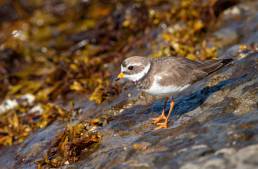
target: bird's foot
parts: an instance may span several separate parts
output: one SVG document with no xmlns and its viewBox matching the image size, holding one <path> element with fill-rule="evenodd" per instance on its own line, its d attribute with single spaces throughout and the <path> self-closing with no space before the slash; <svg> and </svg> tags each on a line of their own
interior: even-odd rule
<svg viewBox="0 0 258 169">
<path fill-rule="evenodd" d="M 162 121 L 162 120 L 166 120 L 167 118 L 163 112 L 161 115 L 155 118 L 152 118 L 153 123 L 156 124 Z"/>
<path fill-rule="evenodd" d="M 158 123 L 155 125 L 159 126 L 154 129 L 156 130 L 166 128 L 168 128 L 168 120 L 167 118 L 164 122 Z"/>
<path fill-rule="evenodd" d="M 156 130 L 164 128 L 168 128 L 168 122 L 170 121 L 168 121 L 172 111 L 173 111 L 174 107 L 174 100 L 171 100 L 170 104 L 170 108 L 167 116 L 165 116 L 165 106 L 163 109 L 162 114 L 158 117 L 153 119 L 155 125 L 156 123 L 156 125 L 159 126 L 154 129 Z M 164 122 L 162 122 L 160 121 L 164 120 Z M 166 103 L 165 104 L 166 106 Z"/>
</svg>

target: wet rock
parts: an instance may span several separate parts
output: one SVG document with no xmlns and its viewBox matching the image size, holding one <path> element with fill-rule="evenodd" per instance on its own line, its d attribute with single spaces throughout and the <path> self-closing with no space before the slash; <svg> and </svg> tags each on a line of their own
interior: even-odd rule
<svg viewBox="0 0 258 169">
<path fill-rule="evenodd" d="M 234 0 L 228 0 L 229 6 L 234 5 L 234 7 L 228 9 L 224 8 L 215 12 L 223 22 L 215 32 L 220 33 L 220 37 L 225 38 L 219 41 L 223 49 L 219 52 L 219 57 L 230 57 L 235 59 L 232 63 L 193 85 L 175 98 L 175 107 L 168 129 L 154 130 L 155 126 L 150 119 L 157 116 L 161 113 L 163 101 L 158 98 L 139 93 L 131 86 L 124 86 L 120 95 L 97 106 L 93 103 L 88 101 L 83 94 L 78 96 L 72 94 L 67 96 L 67 100 L 76 102 L 73 106 L 79 110 L 70 121 L 84 120 L 88 121 L 92 118 L 91 125 L 95 125 L 89 131 L 98 133 L 102 136 L 98 146 L 91 151 L 84 147 L 79 148 L 76 154 L 76 160 L 64 160 L 59 168 L 93 169 L 112 168 L 118 169 L 131 168 L 181 168 L 185 169 L 192 168 L 257 168 L 258 120 L 257 112 L 258 88 L 258 56 L 257 51 L 248 49 L 246 53 L 240 53 L 238 42 L 248 42 L 252 43 L 256 41 L 257 13 L 256 6 L 250 1 L 251 5 L 245 2 L 235 5 Z M 96 44 L 103 42 L 111 44 L 120 40 L 126 37 L 122 32 L 132 30 L 136 32 L 143 29 L 145 23 L 141 23 L 148 16 L 147 11 L 143 10 L 144 4 L 134 6 L 130 4 L 128 8 L 117 8 L 111 17 L 98 25 L 100 29 L 92 29 L 69 34 L 68 39 L 77 44 L 71 48 L 72 53 L 78 51 L 89 43 Z M 63 147 L 57 143 L 53 146 L 51 144 L 58 134 L 64 130 L 66 122 L 57 120 L 47 127 L 33 131 L 23 143 L 9 147 L 1 147 L 0 166 L 4 168 L 21 168 L 28 169 L 37 167 L 36 161 L 42 160 L 47 150 L 51 156 L 51 147 L 55 150 Z M 122 53 L 129 56 L 139 50 L 148 55 L 153 48 L 151 44 L 159 34 L 161 28 L 152 28 L 145 31 L 143 40 L 139 36 L 143 49 L 138 50 L 136 41 L 132 40 L 130 45 L 125 49 L 119 46 L 119 58 Z M 15 65 L 11 60 L 6 59 L 16 56 L 8 53 L 0 58 L 6 62 Z M 103 45 L 97 53 L 102 54 L 111 49 Z M 31 112 L 40 112 L 41 108 L 32 106 Z M 110 26 L 110 30 L 117 28 L 115 32 L 107 33 L 106 26 Z M 56 79 L 65 77 L 64 73 L 57 73 Z M 65 11 L 61 3 L 58 14 Z M 160 26 L 165 30 L 169 27 L 165 23 Z M 60 72 L 64 72 L 68 69 L 63 66 Z M 53 163 L 63 160 L 59 157 Z M 64 101 L 65 108 L 70 106 Z M 118 67 L 114 66 L 113 70 L 117 71 Z M 0 138 L 5 133 L 0 132 Z M 70 147 L 74 144 L 68 142 Z M 112 60 L 113 56 L 106 59 Z M 119 59 L 115 58 L 117 64 Z M 141 27 L 136 27 L 139 23 Z M 92 71 L 86 71 L 86 74 Z"/>
<path fill-rule="evenodd" d="M 21 144 L 16 152 L 16 163 L 22 162 L 23 165 L 20 165 L 21 168 L 30 168 L 34 167 L 36 161 L 40 160 L 46 151 L 48 147 L 51 143 L 51 141 L 55 139 L 55 138 L 59 132 L 63 131 L 63 124 L 61 124 L 57 122 L 58 123 L 54 123 L 50 126 L 43 130 L 33 134 L 23 143 Z M 28 162 L 30 161 L 35 161 L 32 163 Z M 14 166 L 18 164 L 13 164 Z"/>
<path fill-rule="evenodd" d="M 189 92 L 176 98 L 176 105 L 174 114 L 181 115 L 179 119 L 175 116 L 173 117 L 175 121 L 174 126 L 171 122 L 168 129 L 154 131 L 154 126 L 151 122 L 150 118 L 158 115 L 162 108 L 162 103 L 158 100 L 148 106 L 138 106 L 139 100 L 114 117 L 109 124 L 105 126 L 100 130 L 103 135 L 103 140 L 99 149 L 84 160 L 72 165 L 79 168 L 158 168 L 232 168 L 244 166 L 245 167 L 255 166 L 255 158 L 246 164 L 243 164 L 245 160 L 231 161 L 240 157 L 236 154 L 241 154 L 243 150 L 237 150 L 248 145 L 258 143 L 257 130 L 257 86 L 258 83 L 257 66 L 258 53 L 248 55 L 245 59 L 238 60 L 216 73 L 192 86 Z M 217 82 L 208 87 L 204 87 L 216 76 L 220 76 L 225 78 L 218 78 Z M 245 153 L 254 153 L 255 149 L 247 147 Z"/>
<path fill-rule="evenodd" d="M 157 100 L 150 104 L 143 102 L 145 96 L 138 97 L 137 95 L 131 96 L 127 102 L 127 94 L 121 95 L 121 100 L 115 100 L 108 105 L 104 104 L 96 110 L 96 118 L 99 111 L 108 116 L 112 115 L 112 119 L 104 125 L 101 125 L 97 130 L 102 135 L 102 139 L 98 148 L 93 153 L 81 156 L 79 161 L 75 163 L 66 162 L 61 168 L 150 168 L 181 168 L 185 169 L 192 168 L 256 168 L 257 146 L 258 141 L 257 124 L 258 120 L 257 111 L 257 104 L 258 96 L 257 92 L 258 80 L 258 67 L 257 63 L 258 53 L 253 53 L 242 59 L 234 61 L 233 63 L 195 84 L 185 93 L 175 98 L 176 102 L 176 106 L 172 118 L 175 123 L 170 122 L 170 128 L 161 130 L 154 130 L 155 126 L 151 122 L 151 118 L 157 116 L 161 112 L 162 106 L 162 100 Z M 12 150 L 16 157 L 6 156 L 0 156 L 0 162 L 6 160 L 9 165 L 14 166 L 22 162 L 21 168 L 35 168 L 36 164 L 33 162 L 42 158 L 44 151 L 48 149 L 50 140 L 56 138 L 56 130 L 62 130 L 62 125 L 54 123 L 50 126 L 32 135 L 15 150 L 9 148 L 8 153 Z M 113 113 L 110 105 L 116 106 L 119 102 L 123 103 L 124 107 L 123 111 L 118 113 Z M 90 109 L 85 112 L 90 111 L 93 116 L 94 110 Z"/>
<path fill-rule="evenodd" d="M 217 169 L 223 169 L 232 168 L 241 169 L 243 168 L 248 169 L 252 169 L 257 168 L 258 162 L 257 164 L 258 146 L 257 144 L 254 145 L 248 146 L 244 148 L 237 150 L 231 148 L 227 148 L 219 150 L 214 154 L 213 154 L 208 157 L 204 157 L 196 161 L 191 162 L 186 164 L 181 167 L 181 169 L 206 169 L 210 168 Z M 223 155 L 221 155 L 221 152 L 223 152 Z"/>
<path fill-rule="evenodd" d="M 239 35 L 238 35 L 236 30 L 232 28 L 226 28 L 222 29 L 217 32 L 215 32 L 216 39 L 217 37 L 221 43 L 222 41 L 221 46 L 225 46 L 236 43 L 239 37 Z"/>
<path fill-rule="evenodd" d="M 220 40 L 218 45 L 223 49 L 219 49 L 219 55 L 225 55 L 225 54 L 228 49 L 228 47 L 233 47 L 229 45 L 235 45 L 239 43 L 250 44 L 254 43 L 254 44 L 258 42 L 257 33 L 257 25 L 258 21 L 257 12 L 257 6 L 256 2 L 252 1 L 248 1 L 245 3 L 240 3 L 229 8 L 222 12 L 219 17 L 220 18 L 218 23 L 219 27 L 214 33 L 215 38 L 221 39 Z M 232 48 L 231 51 L 232 53 Z"/>
</svg>

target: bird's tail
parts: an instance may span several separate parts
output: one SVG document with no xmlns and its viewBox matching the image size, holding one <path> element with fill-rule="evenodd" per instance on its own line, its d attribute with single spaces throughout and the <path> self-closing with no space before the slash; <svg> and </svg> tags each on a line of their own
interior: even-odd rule
<svg viewBox="0 0 258 169">
<path fill-rule="evenodd" d="M 216 71 L 222 67 L 228 64 L 234 60 L 230 58 L 227 59 L 225 59 L 215 60 L 203 63 L 202 67 L 201 68 L 203 71 L 209 74 L 210 74 Z"/>
</svg>

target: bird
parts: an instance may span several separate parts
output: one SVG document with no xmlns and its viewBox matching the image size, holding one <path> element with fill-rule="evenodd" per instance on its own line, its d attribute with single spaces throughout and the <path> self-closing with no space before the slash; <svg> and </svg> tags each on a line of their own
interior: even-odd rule
<svg viewBox="0 0 258 169">
<path fill-rule="evenodd" d="M 141 56 L 133 56 L 125 59 L 121 64 L 121 70 L 117 77 L 117 80 L 124 79 L 131 81 L 135 84 L 138 89 L 151 95 L 165 97 L 165 99 L 161 115 L 157 117 L 152 119 L 154 124 L 157 125 L 156 129 L 168 128 L 169 122 L 169 118 L 173 110 L 175 105 L 174 96 L 178 94 L 196 82 L 200 80 L 224 66 L 232 61 L 230 58 L 224 59 L 211 60 L 206 62 L 194 61 L 188 59 L 184 57 L 176 56 L 167 56 L 157 58 L 153 58 Z M 167 103 L 170 99 L 170 106 L 169 111 L 167 115 L 165 113 Z"/>
</svg>

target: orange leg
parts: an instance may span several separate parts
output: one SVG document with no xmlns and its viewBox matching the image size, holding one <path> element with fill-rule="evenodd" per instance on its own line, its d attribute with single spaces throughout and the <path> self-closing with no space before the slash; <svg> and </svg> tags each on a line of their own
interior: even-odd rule
<svg viewBox="0 0 258 169">
<path fill-rule="evenodd" d="M 162 114 L 161 115 L 157 117 L 152 119 L 154 124 L 156 124 L 160 122 L 161 122 L 161 121 L 166 119 L 165 112 L 166 107 L 168 99 L 170 98 L 166 97 L 165 100 L 163 107 Z"/>
<path fill-rule="evenodd" d="M 168 126 L 169 118 L 174 108 L 175 103 L 173 99 L 172 99 L 170 103 L 170 107 L 169 112 L 167 116 L 166 118 L 165 116 L 165 121 L 161 123 L 157 123 L 157 126 L 159 127 L 155 128 L 155 130 L 163 128 L 168 128 Z"/>
</svg>

